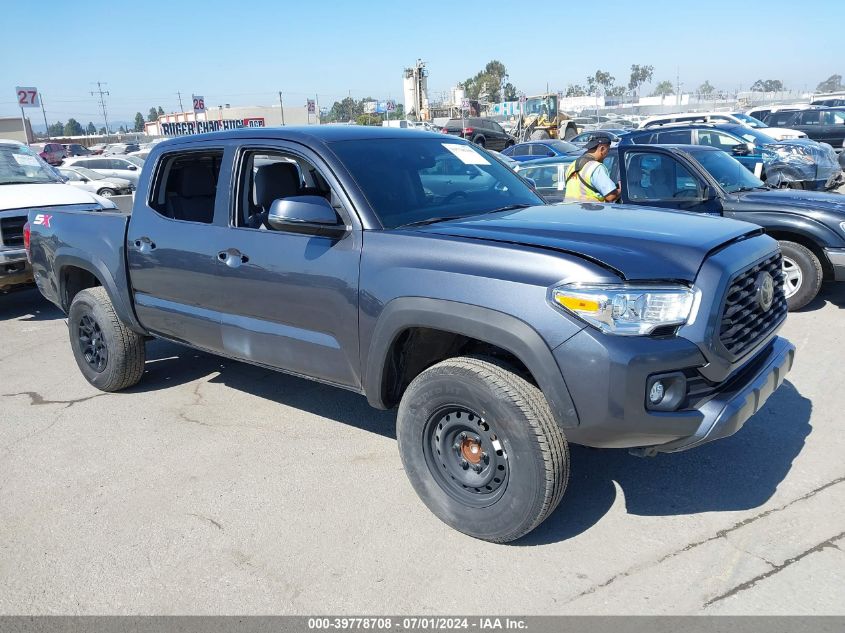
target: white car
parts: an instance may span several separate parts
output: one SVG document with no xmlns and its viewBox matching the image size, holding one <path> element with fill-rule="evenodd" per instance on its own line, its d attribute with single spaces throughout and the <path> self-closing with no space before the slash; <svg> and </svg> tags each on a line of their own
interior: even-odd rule
<svg viewBox="0 0 845 633">
<path fill-rule="evenodd" d="M 57 168 L 60 174 L 67 179 L 66 184 L 107 198 L 116 195 L 126 195 L 131 194 L 135 187 L 130 181 L 122 178 L 105 176 L 90 169 L 81 166 L 63 167 Z"/>
<path fill-rule="evenodd" d="M 90 156 L 70 158 L 64 161 L 62 167 L 85 167 L 108 177 L 116 177 L 128 180 L 137 188 L 140 173 L 145 161 L 139 158 L 130 156 L 112 156 Z"/>
<path fill-rule="evenodd" d="M 784 128 L 770 127 L 761 121 L 743 112 L 704 112 L 696 113 L 691 112 L 651 116 L 639 125 L 639 129 L 670 123 L 683 123 L 708 122 L 715 123 L 724 122 L 743 125 L 754 129 L 778 140 L 794 139 L 808 137 L 805 133 L 795 130 Z"/>
</svg>

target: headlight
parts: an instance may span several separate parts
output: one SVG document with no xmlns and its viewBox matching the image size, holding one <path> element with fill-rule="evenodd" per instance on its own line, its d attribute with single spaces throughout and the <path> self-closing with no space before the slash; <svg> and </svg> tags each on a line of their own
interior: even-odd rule
<svg viewBox="0 0 845 633">
<path fill-rule="evenodd" d="M 650 334 L 659 327 L 682 325 L 687 323 L 693 309 L 695 294 L 692 290 L 683 286 L 617 285 L 592 285 L 569 284 L 552 289 L 551 300 L 555 305 L 563 308 L 606 333 L 633 336 Z"/>
</svg>

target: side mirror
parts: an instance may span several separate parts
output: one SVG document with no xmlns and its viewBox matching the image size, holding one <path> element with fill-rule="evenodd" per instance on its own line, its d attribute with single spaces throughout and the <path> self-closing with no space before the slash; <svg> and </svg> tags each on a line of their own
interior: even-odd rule
<svg viewBox="0 0 845 633">
<path fill-rule="evenodd" d="M 536 183 L 534 179 L 525 177 L 524 179 L 532 189 L 536 190 Z"/>
<path fill-rule="evenodd" d="M 555 155 L 556 154 L 552 151 L 548 151 L 546 155 L 548 157 L 554 157 Z"/>
<path fill-rule="evenodd" d="M 85 183 L 89 182 L 89 179 L 84 177 L 81 177 L 80 180 L 80 182 Z"/>
<path fill-rule="evenodd" d="M 338 222 L 337 214 L 326 198 L 320 196 L 304 195 L 274 200 L 270 207 L 267 220 L 272 229 L 332 237 L 339 237 L 346 233 L 346 227 Z"/>
<path fill-rule="evenodd" d="M 703 200 L 710 200 L 714 198 L 715 194 L 711 186 L 704 186 L 702 190 L 702 194 L 701 195 Z"/>
<path fill-rule="evenodd" d="M 130 165 L 128 168 L 128 170 L 132 171 L 136 171 L 138 169 L 137 166 L 133 165 Z"/>
<path fill-rule="evenodd" d="M 736 156 L 747 156 L 751 154 L 753 150 L 753 145 L 749 144 L 751 143 L 746 144 L 741 143 L 736 145 L 732 148 L 732 154 Z"/>
</svg>

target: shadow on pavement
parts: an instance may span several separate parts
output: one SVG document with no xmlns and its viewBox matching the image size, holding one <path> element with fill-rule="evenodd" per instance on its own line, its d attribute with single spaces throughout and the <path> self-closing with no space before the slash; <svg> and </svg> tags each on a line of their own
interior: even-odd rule
<svg viewBox="0 0 845 633">
<path fill-rule="evenodd" d="M 0 292 L 0 320 L 18 319 L 22 321 L 42 321 L 63 318 L 63 313 L 41 295 L 37 288 L 33 287 L 12 291 L 4 294 Z"/>
<path fill-rule="evenodd" d="M 762 409 L 735 435 L 686 452 L 643 458 L 631 456 L 625 450 L 596 450 L 575 446 L 571 447 L 571 476 L 568 489 L 558 509 L 536 530 L 516 543 L 521 546 L 548 544 L 565 540 L 588 530 L 606 514 L 616 499 L 615 481 L 623 491 L 627 513 L 644 516 L 661 516 L 747 510 L 761 506 L 771 497 L 787 474 L 811 431 L 810 420 L 812 405 L 787 380 Z M 143 381 L 128 392 L 145 392 L 191 382 L 219 371 L 210 381 L 395 440 L 395 411 L 379 411 L 371 408 L 361 395 L 162 341 L 149 342 L 147 368 Z"/>
<path fill-rule="evenodd" d="M 518 545 L 540 545 L 565 540 L 584 532 L 601 519 L 616 499 L 615 481 L 622 489 L 628 514 L 644 516 L 660 516 L 746 510 L 761 506 L 772 496 L 791 468 L 794 459 L 801 451 L 810 432 L 811 401 L 801 396 L 792 384 L 786 381 L 759 412 L 735 435 L 688 451 L 649 458 L 634 457 L 622 450 L 593 450 L 581 447 L 571 447 L 571 476 L 567 492 L 555 513 L 536 530 L 519 541 Z"/>
<path fill-rule="evenodd" d="M 147 364 L 142 382 L 125 393 L 155 391 L 159 389 L 194 381 L 215 372 L 220 373 L 208 382 L 224 384 L 234 389 L 301 410 L 395 440 L 395 411 L 382 411 L 371 408 L 365 398 L 359 394 L 267 369 L 217 356 L 161 340 L 147 342 Z"/>
<path fill-rule="evenodd" d="M 806 306 L 797 312 L 801 313 L 817 311 L 824 308 L 828 303 L 839 308 L 845 308 L 845 283 L 839 282 L 828 282 L 823 284 L 817 297 Z"/>
</svg>

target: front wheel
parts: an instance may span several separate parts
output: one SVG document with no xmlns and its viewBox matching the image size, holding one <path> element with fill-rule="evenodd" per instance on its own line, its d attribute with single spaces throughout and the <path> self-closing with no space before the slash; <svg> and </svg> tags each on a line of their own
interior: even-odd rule
<svg viewBox="0 0 845 633">
<path fill-rule="evenodd" d="M 505 366 L 491 359 L 460 357 L 441 362 L 424 371 L 412 381 L 401 400 L 397 421 L 398 445 L 405 470 L 416 492 L 429 509 L 444 522 L 455 529 L 477 538 L 500 543 L 515 540 L 534 529 L 554 511 L 565 491 L 569 472 L 568 444 L 556 422 L 542 393 L 538 388 Z"/>
<path fill-rule="evenodd" d="M 105 392 L 119 391 L 137 384 L 142 377 L 145 363 L 145 351 L 144 338 L 128 328 L 118 317 L 104 288 L 96 287 L 80 291 L 74 298 L 68 312 L 68 324 L 70 340 L 75 359 L 83 375 L 90 384 Z"/>
<path fill-rule="evenodd" d="M 820 290 L 823 274 L 821 263 L 814 253 L 803 245 L 789 241 L 780 241 L 779 245 L 782 253 L 782 267 L 784 279 L 784 290 L 789 311 L 799 310 L 804 307 L 814 299 Z"/>
<path fill-rule="evenodd" d="M 113 196 L 116 195 L 116 191 L 112 189 L 108 188 L 103 188 L 96 193 L 99 195 L 108 198 Z"/>
</svg>

